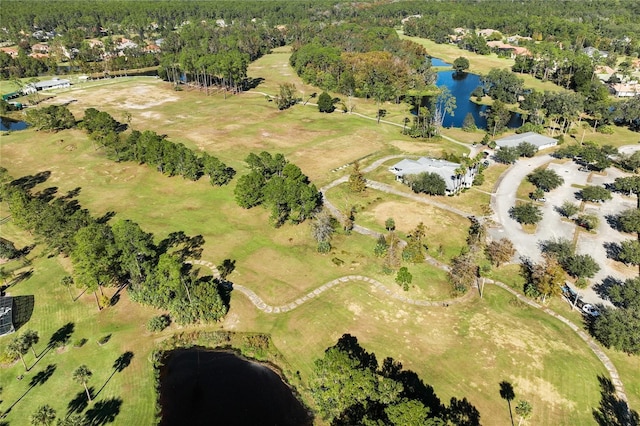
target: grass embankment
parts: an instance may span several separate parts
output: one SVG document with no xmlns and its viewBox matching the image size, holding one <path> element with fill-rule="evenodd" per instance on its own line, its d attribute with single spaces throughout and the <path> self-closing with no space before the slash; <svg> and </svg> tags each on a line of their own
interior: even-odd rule
<svg viewBox="0 0 640 426">
<path fill-rule="evenodd" d="M 345 332 L 356 335 L 367 350 L 374 351 L 380 360 L 390 355 L 418 373 L 444 399 L 465 397 L 481 411 L 484 424 L 507 424 L 508 410 L 498 391 L 500 380 L 513 382 L 517 398 L 527 399 L 534 405 L 534 419 L 541 424 L 573 425 L 591 423 L 591 410 L 599 401 L 597 376 L 604 369 L 582 341 L 560 323 L 532 309 L 511 304 L 512 296 L 496 288 L 487 287 L 485 298 L 446 308 L 420 308 L 387 298 L 363 282 L 338 285 L 291 312 L 278 315 L 259 312 L 243 295 L 233 293 L 230 312 L 222 325 L 227 330 L 271 333 L 274 343 L 292 368 L 308 381 L 314 361 Z M 336 236 L 331 255 L 318 255 L 306 224 L 275 229 L 268 225 L 268 212 L 260 208 L 242 210 L 233 202 L 233 186 L 213 189 L 206 181 L 190 182 L 177 177 L 169 178 L 141 164 L 112 162 L 94 148 L 82 132 L 74 130 L 50 134 L 29 130 L 2 137 L 2 164 L 15 177 L 50 169 L 52 176 L 39 189 L 57 185 L 60 194 L 80 186 L 79 202 L 98 216 L 115 209 L 117 218 L 132 219 L 159 238 L 179 229 L 191 235 L 202 234 L 206 241 L 202 257 L 215 263 L 230 257 L 238 262 L 230 281 L 250 287 L 269 304 L 284 304 L 336 277 L 358 273 L 376 278 L 401 293 L 392 276 L 380 275 L 380 260 L 372 257 L 373 239 L 355 234 Z M 169 139 L 206 150 L 244 172 L 242 159 L 250 152 L 265 150 L 282 152 L 320 185 L 337 177 L 331 170 L 366 155 L 400 151 L 414 142 L 399 134 L 399 129 L 340 114 L 323 115 L 305 106 L 281 112 L 260 96 L 206 96 L 195 91 L 173 92 L 170 86 L 154 80 L 122 79 L 122 85 L 72 90 L 58 96 L 57 103 L 68 97 L 78 100 L 70 105 L 76 113 L 95 105 L 121 119 L 122 110 L 131 112 L 133 128 L 167 133 Z M 34 256 L 31 266 L 35 275 L 10 289 L 11 294 L 35 294 L 33 319 L 24 327 L 37 329 L 45 341 L 66 322 L 75 322 L 73 338 L 87 337 L 86 346 L 48 353 L 37 367 L 57 363 L 56 371 L 44 385 L 35 387 L 10 413 L 9 421 L 26 418 L 39 404 L 52 403 L 49 395 L 61 395 L 54 408 L 60 413 L 83 388 L 70 380 L 71 372 L 82 362 L 95 372 L 91 384 L 98 390 L 111 374 L 113 361 L 127 349 L 135 353 L 131 365 L 113 377 L 97 398 L 120 397 L 123 401 L 116 422 L 124 424 L 149 424 L 155 411 L 151 367 L 146 360 L 156 340 L 182 329 L 173 325 L 160 336 L 151 335 L 143 329 L 148 318 L 158 313 L 127 301 L 126 293 L 116 305 L 98 314 L 91 294 L 74 303 L 57 283 L 69 265 L 65 259 Z M 408 292 L 437 298 L 444 274 L 425 268 L 412 270 L 417 286 Z M 4 386 L 2 409 L 23 394 L 28 384 L 14 379 L 23 369 L 19 363 L 0 370 Z M 378 224 L 378 216 L 404 216 L 405 202 L 382 195 L 382 200 L 372 204 L 371 224 Z M 443 233 L 455 246 L 455 231 L 463 236 L 467 229 L 442 221 Z M 3 224 L 3 235 L 27 245 L 29 237 Z M 112 333 L 111 341 L 98 347 L 96 339 Z M 385 203 L 395 203 L 390 211 L 377 210 Z M 438 223 L 440 212 L 428 219 Z M 333 256 L 345 262 L 336 267 Z M 1 339 L 1 352 L 9 339 Z"/>
</svg>

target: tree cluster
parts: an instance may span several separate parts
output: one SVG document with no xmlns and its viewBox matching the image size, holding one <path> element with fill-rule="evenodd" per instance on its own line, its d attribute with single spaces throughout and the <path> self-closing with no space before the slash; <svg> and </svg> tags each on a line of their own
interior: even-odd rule
<svg viewBox="0 0 640 426">
<path fill-rule="evenodd" d="M 73 199 L 77 191 L 55 198 L 55 189 L 50 189 L 32 195 L 30 190 L 35 184 L 44 181 L 44 176 L 27 176 L 4 185 L 2 189 L 2 199 L 7 202 L 14 221 L 17 225 L 41 238 L 49 247 L 70 257 L 74 267 L 75 284 L 94 293 L 97 305 L 101 308 L 110 304 L 102 290 L 104 286 L 128 285 L 132 299 L 170 312 L 177 322 L 186 323 L 201 321 L 214 321 L 223 317 L 227 310 L 228 294 L 223 284 L 212 277 L 198 277 L 185 260 L 198 257 L 204 240 L 201 236 L 189 237 L 181 232 L 173 233 L 156 245 L 153 241 L 153 235 L 145 232 L 136 223 L 126 220 L 120 220 L 111 225 L 106 222 L 108 218 L 94 218 Z"/>
<path fill-rule="evenodd" d="M 39 108 L 29 108 L 26 113 L 26 121 L 38 130 L 52 131 L 55 132 L 61 130 L 72 128 L 77 124 L 75 118 L 71 112 L 66 106 L 50 105 L 50 106 Z"/>
<path fill-rule="evenodd" d="M 312 216 L 322 206 L 322 195 L 296 165 L 287 161 L 283 155 L 278 153 L 274 155 L 263 151 L 258 155 L 251 153 L 245 160 L 250 169 L 250 173 L 239 178 L 234 194 L 238 205 L 247 209 L 263 204 L 271 210 L 271 219 L 276 228 L 288 221 L 297 224 Z"/>
<path fill-rule="evenodd" d="M 446 187 L 446 183 L 442 177 L 436 173 L 427 172 L 423 172 L 416 175 L 409 175 L 405 177 L 406 180 L 411 189 L 416 193 L 424 193 L 430 195 L 445 195 Z"/>
<path fill-rule="evenodd" d="M 119 161 L 135 161 L 157 167 L 158 171 L 169 176 L 180 175 L 189 180 L 197 180 L 204 175 L 208 176 L 212 185 L 220 186 L 229 183 L 235 174 L 235 170 L 222 162 L 217 158 L 206 153 L 201 155 L 179 143 L 174 143 L 152 131 L 140 132 L 134 129 L 126 139 L 119 133 L 123 126 L 107 113 L 90 108 L 85 111 L 85 116 L 82 122 L 82 126 L 96 142 L 104 146 L 110 156 Z"/>
<path fill-rule="evenodd" d="M 326 349 L 323 357 L 315 361 L 313 375 L 310 386 L 312 395 L 323 418 L 334 425 L 372 424 L 402 426 L 433 426 L 448 423 L 473 426 L 479 425 L 480 415 L 477 409 L 464 398 L 460 400 L 453 396 L 448 407 L 443 405 L 431 386 L 425 383 L 412 371 L 403 369 L 401 363 L 387 357 L 380 366 L 374 353 L 370 353 L 360 346 L 356 337 L 345 333 L 335 345 Z"/>
<path fill-rule="evenodd" d="M 612 347 L 630 354 L 640 354 L 640 278 L 627 279 L 624 283 L 619 282 L 613 285 L 608 292 L 609 299 L 616 307 L 604 307 L 600 309 L 600 315 L 594 318 L 590 326 L 591 334 L 606 347 Z"/>
<path fill-rule="evenodd" d="M 290 61 L 297 73 L 305 82 L 316 85 L 326 90 L 359 97 L 372 98 L 380 102 L 390 100 L 396 101 L 410 89 L 421 89 L 435 80 L 429 64 L 425 59 L 427 52 L 419 45 L 406 41 L 401 41 L 393 29 L 372 25 L 364 25 L 344 23 L 321 28 L 313 24 L 301 30 L 313 34 L 309 41 L 296 43 Z"/>
<path fill-rule="evenodd" d="M 562 238 L 557 240 L 548 240 L 541 243 L 542 252 L 547 256 L 555 258 L 562 268 L 571 276 L 575 278 L 592 278 L 601 268 L 591 255 L 587 254 L 576 254 L 572 243 L 566 239 Z"/>
<path fill-rule="evenodd" d="M 564 179 L 560 176 L 554 170 L 548 169 L 538 169 L 528 175 L 527 176 L 527 180 L 535 186 L 545 192 L 548 192 L 560 186 L 564 183 Z"/>
<path fill-rule="evenodd" d="M 575 144 L 564 146 L 555 151 L 553 154 L 556 158 L 572 158 L 577 163 L 585 167 L 598 171 L 604 170 L 612 164 L 611 156 L 617 154 L 617 149 L 609 145 L 601 146 L 594 142 L 587 141 L 582 144 Z"/>
</svg>

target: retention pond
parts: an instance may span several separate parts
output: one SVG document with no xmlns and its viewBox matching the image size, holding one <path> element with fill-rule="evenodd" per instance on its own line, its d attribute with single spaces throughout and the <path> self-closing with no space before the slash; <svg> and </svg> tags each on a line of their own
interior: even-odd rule
<svg viewBox="0 0 640 426">
<path fill-rule="evenodd" d="M 312 420 L 302 403 L 297 399 L 292 390 L 274 370 L 263 364 L 248 360 L 230 351 L 190 348 L 174 350 L 165 354 L 164 364 L 160 371 L 160 399 L 162 414 L 161 426 L 188 425 L 192 426 L 217 424 L 229 426 L 253 426 L 257 425 L 300 426 L 312 425 Z"/>
</svg>

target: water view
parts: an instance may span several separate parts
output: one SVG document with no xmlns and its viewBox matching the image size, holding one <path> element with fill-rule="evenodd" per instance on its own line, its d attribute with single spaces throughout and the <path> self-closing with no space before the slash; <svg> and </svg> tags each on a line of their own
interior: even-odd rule
<svg viewBox="0 0 640 426">
<path fill-rule="evenodd" d="M 27 123 L 23 121 L 17 121 L 9 119 L 5 117 L 1 117 L 0 122 L 0 131 L 12 131 L 23 130 L 29 127 Z"/>
<path fill-rule="evenodd" d="M 199 348 L 174 350 L 166 356 L 161 372 L 160 396 L 162 413 L 161 426 L 188 425 L 194 426 L 216 424 L 230 426 L 276 425 L 283 426 L 310 426 L 312 421 L 304 407 L 296 398 L 292 391 L 274 371 L 265 365 L 245 359 L 229 351 L 218 351 Z"/>
<path fill-rule="evenodd" d="M 487 127 L 487 121 L 483 114 L 487 109 L 487 106 L 474 104 L 470 99 L 472 91 L 480 85 L 480 76 L 476 74 L 464 73 L 459 74 L 452 70 L 447 71 L 442 71 L 437 73 L 436 85 L 440 87 L 444 86 L 448 88 L 456 100 L 456 108 L 454 116 L 446 115 L 443 124 L 444 127 L 462 127 L 466 114 L 471 113 L 474 118 L 477 127 L 484 129 Z M 511 119 L 507 125 L 510 128 L 519 128 L 522 124 L 521 119 L 519 114 L 512 114 Z M 437 58 L 432 58 L 432 65 L 435 60 Z M 442 61 L 438 59 L 442 64 Z"/>
</svg>

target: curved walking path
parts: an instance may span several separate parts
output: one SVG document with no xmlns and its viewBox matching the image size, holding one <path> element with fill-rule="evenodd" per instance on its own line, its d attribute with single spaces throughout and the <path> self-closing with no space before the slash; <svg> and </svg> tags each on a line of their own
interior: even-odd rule
<svg viewBox="0 0 640 426">
<path fill-rule="evenodd" d="M 319 296 L 328 290 L 341 284 L 353 281 L 367 283 L 387 296 L 404 304 L 426 307 L 446 307 L 464 302 L 476 295 L 474 291 L 470 291 L 460 298 L 438 301 L 415 299 L 396 293 L 380 282 L 374 279 L 360 275 L 348 275 L 333 280 L 288 303 L 277 306 L 269 305 L 252 290 L 242 285 L 234 284 L 233 289 L 242 293 L 260 310 L 266 313 L 278 314 L 288 312 Z M 619 399 L 628 402 L 627 397 L 617 369 L 609 358 L 600 347 L 587 333 L 574 323 L 550 309 L 528 298 L 501 282 L 486 278 L 486 283 L 493 284 L 505 290 L 526 304 L 540 310 L 562 322 L 570 328 L 585 342 L 600 361 L 608 372 Z M 212 262 L 201 260 L 194 260 L 186 263 L 203 266 L 210 269 L 216 278 L 221 277 L 217 268 Z"/>
</svg>

